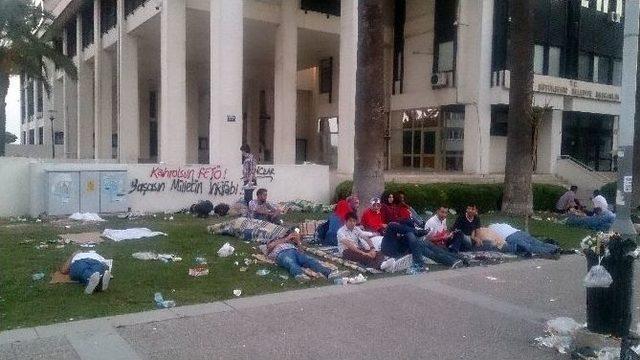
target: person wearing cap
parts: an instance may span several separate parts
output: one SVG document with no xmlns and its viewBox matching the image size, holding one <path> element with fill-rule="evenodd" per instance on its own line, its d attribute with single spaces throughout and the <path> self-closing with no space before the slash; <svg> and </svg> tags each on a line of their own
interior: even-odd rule
<svg viewBox="0 0 640 360">
<path fill-rule="evenodd" d="M 381 199 L 377 197 L 373 197 L 370 201 L 370 207 L 367 208 L 362 215 L 360 222 L 363 228 L 367 231 L 374 232 L 383 235 L 384 231 L 387 227 L 387 225 L 384 221 L 381 211 L 382 206 Z"/>
</svg>

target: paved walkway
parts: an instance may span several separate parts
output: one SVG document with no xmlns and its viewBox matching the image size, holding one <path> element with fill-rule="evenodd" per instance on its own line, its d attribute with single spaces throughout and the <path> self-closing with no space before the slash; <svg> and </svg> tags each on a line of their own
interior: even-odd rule
<svg viewBox="0 0 640 360">
<path fill-rule="evenodd" d="M 330 286 L 177 308 L 0 332 L 0 359 L 326 359 L 569 359 L 548 349 L 539 349 L 532 345 L 532 339 L 543 333 L 544 321 L 557 316 L 568 316 L 584 322 L 584 289 L 581 284 L 585 269 L 584 258 L 573 254 L 558 261 L 542 260 L 523 261 L 495 266 L 464 269 L 382 279 L 354 286 Z"/>
</svg>

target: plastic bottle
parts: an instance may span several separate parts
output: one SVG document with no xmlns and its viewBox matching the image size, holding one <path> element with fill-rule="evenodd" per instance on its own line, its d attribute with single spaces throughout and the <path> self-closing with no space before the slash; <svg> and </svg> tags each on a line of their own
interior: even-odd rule
<svg viewBox="0 0 640 360">
<path fill-rule="evenodd" d="M 176 306 L 176 305 L 175 301 L 171 300 L 164 300 L 166 301 L 162 301 L 161 306 L 162 304 L 162 308 L 172 308 Z"/>
<path fill-rule="evenodd" d="M 163 304 L 162 304 L 164 300 L 162 295 L 160 292 L 156 292 L 154 295 L 154 300 L 157 308 L 162 308 L 163 306 Z"/>
</svg>

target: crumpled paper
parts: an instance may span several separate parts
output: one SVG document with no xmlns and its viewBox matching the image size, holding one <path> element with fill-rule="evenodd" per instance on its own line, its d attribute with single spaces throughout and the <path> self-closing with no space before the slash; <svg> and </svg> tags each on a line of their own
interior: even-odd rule
<svg viewBox="0 0 640 360">
<path fill-rule="evenodd" d="M 236 249 L 227 242 L 218 250 L 217 254 L 221 257 L 227 257 L 231 255 L 232 255 L 235 250 Z"/>
</svg>

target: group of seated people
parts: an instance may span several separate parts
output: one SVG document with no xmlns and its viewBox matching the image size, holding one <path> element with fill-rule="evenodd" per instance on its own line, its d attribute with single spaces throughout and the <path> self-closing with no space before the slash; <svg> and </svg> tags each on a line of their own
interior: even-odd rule
<svg viewBox="0 0 640 360">
<path fill-rule="evenodd" d="M 598 189 L 593 191 L 592 201 L 593 209 L 589 210 L 576 197 L 578 187 L 574 185 L 559 198 L 556 204 L 556 212 L 567 215 L 567 225 L 581 227 L 597 231 L 608 231 L 615 220 L 616 216 L 609 208 L 608 202 Z"/>
<path fill-rule="evenodd" d="M 530 235 L 507 224 L 493 224 L 487 227 L 482 227 L 478 214 L 478 207 L 472 204 L 466 207 L 466 211 L 458 217 L 451 228 L 447 227 L 448 208 L 442 205 L 432 217 L 425 222 L 406 201 L 406 196 L 402 191 L 394 194 L 384 193 L 382 199 L 376 197 L 370 200 L 370 205 L 358 220 L 357 212 L 360 202 L 357 195 L 352 195 L 337 204 L 333 214 L 329 218 L 329 228 L 324 240 L 324 245 L 337 245 L 339 254 L 345 259 L 354 261 L 376 269 L 392 272 L 408 269 L 413 273 L 424 271 L 425 257 L 453 269 L 469 264 L 459 253 L 473 251 L 495 251 L 530 256 L 534 254 L 544 257 L 557 258 L 561 250 L 557 245 L 539 241 Z"/>
</svg>

